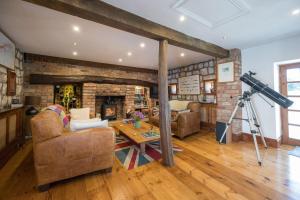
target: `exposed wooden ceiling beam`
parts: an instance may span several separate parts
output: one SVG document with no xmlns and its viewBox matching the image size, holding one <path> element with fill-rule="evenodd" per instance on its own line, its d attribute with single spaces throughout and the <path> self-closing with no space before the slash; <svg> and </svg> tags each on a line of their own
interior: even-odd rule
<svg viewBox="0 0 300 200">
<path fill-rule="evenodd" d="M 101 76 L 77 75 L 67 76 L 69 75 L 56 75 L 36 74 L 31 74 L 29 78 L 29 83 L 32 84 L 48 84 L 53 85 L 57 84 L 78 83 L 88 83 L 109 84 L 114 84 L 123 85 L 121 84 L 130 85 L 135 85 L 149 87 L 153 86 L 157 86 L 157 83 L 147 82 L 149 81 L 144 81 L 136 79 L 113 78 L 112 78 Z"/>
<path fill-rule="evenodd" d="M 169 44 L 188 49 L 216 57 L 224 58 L 229 56 L 229 51 L 221 47 L 187 35 L 172 29 L 146 19 L 126 11 L 110 5 L 100 0 L 23 0 L 31 3 L 52 9 L 88 20 L 92 21 L 112 27 L 149 38 L 161 41 L 162 40 L 168 40 Z"/>
<path fill-rule="evenodd" d="M 42 62 L 48 62 L 53 63 L 66 64 L 82 66 L 97 67 L 97 68 L 110 69 L 125 71 L 130 72 L 135 72 L 148 73 L 157 74 L 158 72 L 157 70 L 153 69 L 148 69 L 144 68 L 127 66 L 119 65 L 104 63 L 100 63 L 96 62 L 88 61 L 73 59 L 57 57 L 43 55 L 27 53 L 24 53 L 24 62 L 31 62 L 35 61 Z"/>
</svg>

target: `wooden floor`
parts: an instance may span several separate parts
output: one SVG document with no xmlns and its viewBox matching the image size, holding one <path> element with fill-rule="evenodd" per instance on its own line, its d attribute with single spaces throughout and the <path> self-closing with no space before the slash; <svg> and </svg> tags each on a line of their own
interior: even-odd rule
<svg viewBox="0 0 300 200">
<path fill-rule="evenodd" d="M 30 144 L 17 154 L 0 172 L 0 193 L 1 199 L 8 200 L 13 199 L 24 200 L 22 199 L 43 200 L 82 200 L 86 199 L 90 200 L 95 199 L 103 200 L 110 199 L 120 199 L 124 200 L 139 199 L 158 199 L 167 200 L 178 199 L 182 200 L 186 199 L 190 200 L 197 199 L 235 199 L 239 200 L 248 199 L 252 199 L 256 200 L 263 199 L 300 199 L 300 158 L 287 155 L 287 151 L 293 148 L 290 146 L 284 146 L 279 149 L 270 148 L 265 152 L 262 148 L 264 160 L 262 168 L 257 165 L 254 149 L 252 143 L 235 143 L 228 145 L 220 145 L 215 142 L 212 133 L 207 133 L 203 132 L 187 138 L 182 141 L 174 138 L 174 143 L 184 149 L 184 151 L 176 154 L 175 158 L 176 166 L 172 168 L 163 167 L 159 162 L 154 162 L 145 166 L 129 171 L 125 170 L 117 161 L 115 161 L 112 174 L 83 176 L 66 181 L 54 184 L 48 192 L 41 193 L 36 191 L 34 187 L 35 183 L 31 146 Z M 26 158 L 21 162 L 23 157 Z"/>
</svg>

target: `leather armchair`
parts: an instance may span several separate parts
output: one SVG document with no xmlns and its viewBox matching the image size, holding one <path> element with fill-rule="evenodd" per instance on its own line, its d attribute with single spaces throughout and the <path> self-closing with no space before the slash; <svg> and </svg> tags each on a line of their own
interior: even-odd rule
<svg viewBox="0 0 300 200">
<path fill-rule="evenodd" d="M 63 125 L 55 112 L 51 111 L 43 111 L 33 118 L 32 118 L 31 123 L 33 142 L 34 163 L 37 179 L 37 185 L 40 190 L 45 190 L 49 188 L 49 184 L 53 182 L 101 170 L 106 171 L 111 171 L 113 163 L 115 137 L 113 128 L 93 128 L 74 132 L 70 132 L 63 129 Z"/>
<path fill-rule="evenodd" d="M 181 139 L 182 139 L 187 136 L 200 131 L 200 120 L 201 122 L 200 116 L 200 112 L 201 104 L 197 102 L 191 102 L 187 105 L 187 109 L 191 110 L 190 111 L 190 112 L 179 113 L 177 119 L 173 121 L 171 121 L 171 127 L 172 133 L 173 133 Z M 159 116 L 153 116 L 152 112 L 150 112 L 149 121 L 152 125 L 159 126 Z"/>
</svg>

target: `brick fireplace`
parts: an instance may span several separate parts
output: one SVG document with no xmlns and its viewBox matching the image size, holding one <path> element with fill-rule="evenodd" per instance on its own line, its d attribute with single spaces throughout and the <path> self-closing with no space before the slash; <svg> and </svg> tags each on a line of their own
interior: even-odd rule
<svg viewBox="0 0 300 200">
<path fill-rule="evenodd" d="M 91 117 L 95 117 L 97 113 L 101 113 L 101 107 L 106 101 L 109 97 L 114 100 L 114 101 L 117 106 L 117 118 L 124 118 L 127 110 L 134 110 L 134 106 L 135 86 L 131 85 L 126 85 L 106 84 L 84 83 L 83 86 L 83 100 L 82 98 L 83 107 L 89 107 L 91 111 Z"/>
</svg>

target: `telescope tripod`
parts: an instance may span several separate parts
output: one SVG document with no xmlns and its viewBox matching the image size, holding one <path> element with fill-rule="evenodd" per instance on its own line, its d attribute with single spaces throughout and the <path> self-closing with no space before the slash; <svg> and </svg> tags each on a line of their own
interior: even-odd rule
<svg viewBox="0 0 300 200">
<path fill-rule="evenodd" d="M 241 108 L 245 108 L 247 116 L 247 119 L 240 119 L 247 121 L 249 125 L 250 131 L 253 137 L 253 141 L 255 146 L 256 154 L 258 163 L 261 167 L 262 163 L 262 160 L 260 154 L 259 148 L 258 147 L 256 135 L 261 136 L 261 139 L 263 144 L 265 148 L 267 148 L 267 144 L 266 144 L 264 136 L 261 129 L 259 121 L 257 117 L 257 114 L 255 110 L 252 102 L 251 97 L 255 92 L 254 91 L 248 92 L 250 91 L 245 91 L 242 96 L 240 96 L 237 102 L 234 110 L 228 122 L 220 140 L 219 143 L 221 143 L 224 138 L 227 131 L 233 120 L 238 118 L 234 118 L 239 107 Z"/>
</svg>

